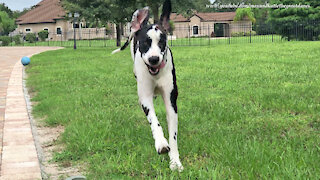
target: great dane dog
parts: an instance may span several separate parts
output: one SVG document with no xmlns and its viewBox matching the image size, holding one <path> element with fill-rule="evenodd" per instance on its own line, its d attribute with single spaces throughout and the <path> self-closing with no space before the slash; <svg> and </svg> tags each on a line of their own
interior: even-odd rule
<svg viewBox="0 0 320 180">
<path fill-rule="evenodd" d="M 167 42 L 167 34 L 170 28 L 169 19 L 170 21 L 171 8 L 171 4 L 170 0 L 166 0 L 163 5 L 162 15 L 160 17 L 160 21 L 156 24 L 148 24 L 149 15 L 149 11 L 148 7 L 135 11 L 132 18 L 130 35 L 126 43 L 120 48 L 114 51 L 113 54 L 126 48 L 131 41 L 131 53 L 134 63 L 134 73 L 136 78 L 139 100 L 142 108 L 151 127 L 153 137 L 155 141 L 155 145 L 156 151 L 160 154 L 169 153 L 170 161 L 170 168 L 173 170 L 183 171 L 183 167 L 180 161 L 177 143 L 178 127 L 177 102 L 178 92 L 176 81 L 175 69 L 171 50 L 169 48 Z M 152 98 L 157 94 L 161 94 L 165 104 L 169 135 L 169 144 L 164 135 L 163 130 L 156 116 Z"/>
</svg>

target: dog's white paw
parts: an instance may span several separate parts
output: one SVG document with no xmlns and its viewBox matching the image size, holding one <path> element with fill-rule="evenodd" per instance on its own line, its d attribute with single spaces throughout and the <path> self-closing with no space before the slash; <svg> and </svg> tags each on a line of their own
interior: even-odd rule
<svg viewBox="0 0 320 180">
<path fill-rule="evenodd" d="M 170 163 L 170 168 L 172 171 L 177 170 L 180 172 L 182 172 L 184 168 L 181 163 L 180 160 L 171 160 Z"/>
<path fill-rule="evenodd" d="M 168 153 L 170 150 L 170 148 L 168 143 L 166 139 L 165 138 L 161 138 L 161 139 L 155 141 L 155 145 L 156 151 L 159 153 L 157 154 L 161 154 Z"/>
</svg>

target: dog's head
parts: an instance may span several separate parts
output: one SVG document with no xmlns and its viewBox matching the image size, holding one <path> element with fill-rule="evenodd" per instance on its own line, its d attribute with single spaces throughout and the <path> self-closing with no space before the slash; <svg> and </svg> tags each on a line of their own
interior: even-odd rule
<svg viewBox="0 0 320 180">
<path fill-rule="evenodd" d="M 156 24 L 148 24 L 149 11 L 147 7 L 136 11 L 133 15 L 131 26 L 131 32 L 136 40 L 138 49 L 137 50 L 141 52 L 141 57 L 148 68 L 150 73 L 153 75 L 159 74 L 160 69 L 164 67 L 166 63 L 167 39 L 167 32 L 169 31 L 170 25 L 169 23 L 171 10 L 171 4 L 170 0 L 166 0 L 164 3 L 161 16 L 160 17 L 160 21 Z"/>
</svg>

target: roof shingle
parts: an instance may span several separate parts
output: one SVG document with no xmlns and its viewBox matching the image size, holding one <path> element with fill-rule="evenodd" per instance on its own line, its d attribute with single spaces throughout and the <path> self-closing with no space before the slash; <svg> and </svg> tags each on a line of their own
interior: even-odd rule
<svg viewBox="0 0 320 180">
<path fill-rule="evenodd" d="M 65 10 L 63 8 L 60 3 L 60 0 L 42 0 L 42 1 L 38 3 L 34 9 L 32 9 L 23 15 L 16 19 L 17 24 L 28 24 L 45 23 L 49 23 L 54 22 L 58 19 L 63 19 L 66 14 Z"/>
<path fill-rule="evenodd" d="M 216 12 L 214 13 L 196 13 L 191 16 L 197 16 L 203 21 L 232 21 L 234 18 L 236 14 L 236 12 Z M 170 17 L 170 19 L 174 22 L 186 22 L 190 21 L 190 18 L 187 18 L 181 15 L 182 14 L 172 13 Z"/>
</svg>

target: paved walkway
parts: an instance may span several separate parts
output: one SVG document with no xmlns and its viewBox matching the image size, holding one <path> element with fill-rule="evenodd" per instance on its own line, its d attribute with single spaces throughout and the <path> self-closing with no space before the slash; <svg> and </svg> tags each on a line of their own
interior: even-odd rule
<svg viewBox="0 0 320 180">
<path fill-rule="evenodd" d="M 21 64 L 20 59 L 24 56 L 28 56 L 30 57 L 35 54 L 45 51 L 59 49 L 56 47 L 0 47 L 0 155 L 1 172 L 0 179 L 3 180 L 7 180 L 42 179 L 39 162 L 29 119 L 24 96 L 22 82 L 22 72 L 23 67 Z"/>
</svg>

